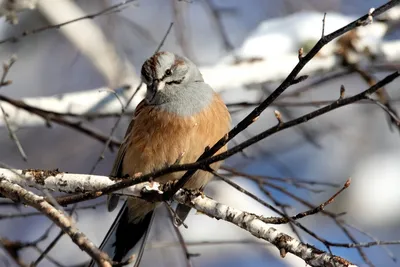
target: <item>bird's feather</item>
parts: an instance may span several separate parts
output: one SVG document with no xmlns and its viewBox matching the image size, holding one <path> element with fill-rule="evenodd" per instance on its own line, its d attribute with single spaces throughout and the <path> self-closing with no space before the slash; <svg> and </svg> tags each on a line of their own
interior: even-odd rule
<svg viewBox="0 0 400 267">
<path fill-rule="evenodd" d="M 134 115 L 126 131 L 124 139 L 119 149 L 112 169 L 109 177 L 113 177 L 122 178 L 124 175 L 122 171 L 122 164 L 128 145 L 127 147 L 127 142 L 126 142 L 130 135 L 132 129 L 134 125 L 135 118 L 140 112 L 142 108 L 146 103 L 145 99 L 138 104 L 138 105 L 135 110 Z M 118 195 L 110 194 L 107 198 L 107 207 L 110 212 L 114 210 L 117 206 L 119 201 L 119 197 Z"/>
<path fill-rule="evenodd" d="M 226 106 L 217 94 L 204 82 L 200 72 L 194 64 L 187 59 L 168 52 L 159 52 L 143 64 L 142 73 L 144 80 L 152 94 L 139 104 L 126 133 L 125 138 L 118 152 L 111 175 L 120 178 L 138 173 L 149 173 L 176 164 L 190 163 L 196 161 L 208 146 L 214 145 L 230 129 L 230 116 Z M 129 197 L 124 205 L 101 247 L 115 261 L 124 261 L 134 251 L 140 256 L 137 245 L 142 240 L 151 222 L 152 215 L 157 203 L 151 203 L 137 197 Z M 202 189 L 212 177 L 211 173 L 199 169 L 183 187 L 190 189 Z M 168 174 L 155 178 L 156 182 L 164 183 L 182 178 L 183 171 Z M 114 209 L 118 202 L 118 197 L 110 197 L 108 205 L 109 210 Z M 211 164 L 212 169 L 218 169 L 221 162 Z M 191 209 L 183 208 L 182 217 L 186 215 Z M 218 153 L 226 151 L 226 145 L 217 152 Z M 163 83 L 162 87 L 156 85 Z"/>
<path fill-rule="evenodd" d="M 100 249 L 108 254 L 113 261 L 118 262 L 123 262 L 128 260 L 132 256 L 135 258 L 125 267 L 135 266 L 133 267 L 139 266 L 145 246 L 145 245 L 154 216 L 154 212 L 151 211 L 145 215 L 143 219 L 137 222 L 132 222 L 129 218 L 129 210 L 125 202 L 114 221 L 100 246 Z M 95 266 L 95 262 L 92 260 L 88 267 L 92 267 Z"/>
</svg>

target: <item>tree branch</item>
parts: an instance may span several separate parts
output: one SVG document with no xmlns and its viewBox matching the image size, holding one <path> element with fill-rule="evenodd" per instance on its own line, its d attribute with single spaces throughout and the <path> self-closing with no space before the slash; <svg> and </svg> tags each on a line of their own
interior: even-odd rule
<svg viewBox="0 0 400 267">
<path fill-rule="evenodd" d="M 203 213 L 215 219 L 227 221 L 247 231 L 256 237 L 266 240 L 278 248 L 282 257 L 285 257 L 287 253 L 293 254 L 303 259 L 308 264 L 312 266 L 331 266 L 342 267 L 357 266 L 344 259 L 337 256 L 331 255 L 312 246 L 301 242 L 286 234 L 279 231 L 260 220 L 257 215 L 242 211 L 215 201 L 209 198 L 202 196 L 187 195 L 184 191 L 179 191 L 174 197 L 175 200 L 183 204 L 190 206 Z"/>
<path fill-rule="evenodd" d="M 393 0 L 372 11 L 349 24 L 339 29 L 332 33 L 321 38 L 313 48 L 305 56 L 300 58 L 298 63 L 286 78 L 275 91 L 274 91 L 258 106 L 232 129 L 228 134 L 224 136 L 214 145 L 200 156 L 198 162 L 216 154 L 220 149 L 237 135 L 253 123 L 261 114 L 269 106 L 289 87 L 295 83 L 300 72 L 306 65 L 327 43 L 353 29 L 360 26 L 365 25 L 365 22 L 371 20 L 372 18 L 381 14 L 392 7 L 400 3 L 400 0 Z M 181 188 L 182 188 L 195 172 L 195 170 L 191 170 L 186 172 L 169 193 L 165 194 L 166 198 L 170 197 Z M 398 72 L 391 78 L 391 81 L 398 76 Z M 384 85 L 381 84 L 375 91 Z M 252 138 L 254 141 L 255 137 Z M 280 125 L 278 125 L 279 130 Z"/>
<path fill-rule="evenodd" d="M 15 201 L 20 201 L 25 204 L 33 207 L 48 217 L 68 235 L 77 246 L 83 250 L 96 261 L 99 266 L 104 267 L 111 267 L 110 261 L 108 255 L 99 250 L 79 229 L 74 226 L 71 220 L 45 200 L 44 198 L 33 193 L 21 187 L 6 180 L 2 179 L 0 182 L 0 193 Z"/>
<path fill-rule="evenodd" d="M 65 191 L 70 190 L 74 192 L 90 191 L 94 189 L 101 189 L 104 184 L 113 183 L 108 177 L 89 175 L 57 173 L 49 172 L 47 177 L 41 177 L 47 172 L 0 169 L 0 176 L 3 180 L 0 181 L 0 192 L 14 200 L 20 200 L 24 203 L 34 207 L 43 212 L 68 233 L 78 245 L 92 256 L 97 257 L 98 261 L 106 259 L 101 256 L 90 241 L 79 242 L 76 235 L 79 233 L 76 229 L 72 227 L 70 221 L 66 225 L 65 218 L 60 217 L 62 214 L 41 197 L 37 196 L 19 186 L 33 186 L 37 188 Z M 277 230 L 261 220 L 260 216 L 236 209 L 217 202 L 207 197 L 182 190 L 180 190 L 174 197 L 175 200 L 182 204 L 188 205 L 213 218 L 224 220 L 232 223 L 256 236 L 269 242 L 276 246 L 283 257 L 289 252 L 299 257 L 312 266 L 327 266 L 330 264 L 333 266 L 355 266 L 346 260 L 337 256 L 333 256 L 312 246 L 303 243 Z M 120 192 L 121 193 L 141 197 L 143 190 L 147 191 L 145 186 L 137 185 Z M 85 236 L 78 237 L 87 240 Z M 159 193 L 157 188 L 154 192 Z"/>
</svg>

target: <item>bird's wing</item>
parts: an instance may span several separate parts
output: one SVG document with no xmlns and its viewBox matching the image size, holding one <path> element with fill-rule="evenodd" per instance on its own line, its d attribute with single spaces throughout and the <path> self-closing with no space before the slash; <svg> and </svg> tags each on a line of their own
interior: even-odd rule
<svg viewBox="0 0 400 267">
<path fill-rule="evenodd" d="M 133 117 L 126 131 L 124 139 L 119 149 L 111 172 L 110 177 L 116 177 L 121 178 L 125 175 L 122 171 L 122 164 L 126 151 L 129 146 L 129 137 L 132 131 L 134 125 L 135 117 L 140 113 L 144 106 L 146 106 L 147 102 L 146 100 L 142 100 L 138 105 L 135 110 Z M 108 211 L 112 211 L 117 207 L 119 200 L 119 196 L 117 195 L 110 194 L 108 197 L 107 201 L 107 205 Z"/>
</svg>

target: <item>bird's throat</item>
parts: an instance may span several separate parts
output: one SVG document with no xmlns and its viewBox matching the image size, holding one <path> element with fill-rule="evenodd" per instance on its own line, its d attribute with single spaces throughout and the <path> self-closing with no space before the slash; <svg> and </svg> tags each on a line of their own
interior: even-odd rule
<svg viewBox="0 0 400 267">
<path fill-rule="evenodd" d="M 172 113 L 181 116 L 192 116 L 198 113 L 208 106 L 211 102 L 213 97 L 214 92 L 211 87 L 207 84 L 203 82 L 195 82 L 186 85 L 172 86 L 165 86 L 164 90 L 159 90 L 156 94 L 151 102 L 151 104 L 158 107 L 164 111 Z M 180 87 L 185 86 L 182 88 Z"/>
</svg>

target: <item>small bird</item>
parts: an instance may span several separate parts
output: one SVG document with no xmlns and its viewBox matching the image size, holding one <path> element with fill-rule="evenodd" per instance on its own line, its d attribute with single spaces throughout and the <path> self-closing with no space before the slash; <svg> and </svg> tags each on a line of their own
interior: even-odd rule
<svg viewBox="0 0 400 267">
<path fill-rule="evenodd" d="M 176 55 L 170 52 L 158 52 L 144 62 L 141 71 L 141 79 L 147 86 L 147 92 L 145 98 L 137 107 L 122 144 L 119 150 L 110 177 L 117 177 L 132 176 L 137 173 L 149 173 L 177 163 L 181 164 L 195 162 L 207 147 L 212 146 L 228 132 L 231 126 L 231 119 L 227 107 L 221 99 L 204 80 L 199 70 L 194 63 L 185 57 Z M 122 208 L 107 234 L 100 247 L 114 262 L 124 262 L 134 253 L 136 261 L 132 262 L 131 266 L 138 266 L 143 252 L 143 247 L 153 215 L 157 203 L 151 203 L 139 198 L 129 197 Z M 184 187 L 188 189 L 203 189 L 212 177 L 211 173 L 199 170 L 191 178 Z M 156 178 L 157 182 L 164 183 L 175 180 L 180 179 L 185 172 L 176 172 Z M 183 221 L 191 209 L 178 204 L 177 215 Z M 108 208 L 111 212 L 118 205 L 118 196 L 112 194 L 108 200 Z M 221 161 L 210 165 L 215 171 L 220 167 Z M 216 154 L 226 151 L 227 147 L 223 146 Z M 94 265 L 93 260 L 90 266 Z"/>
</svg>

